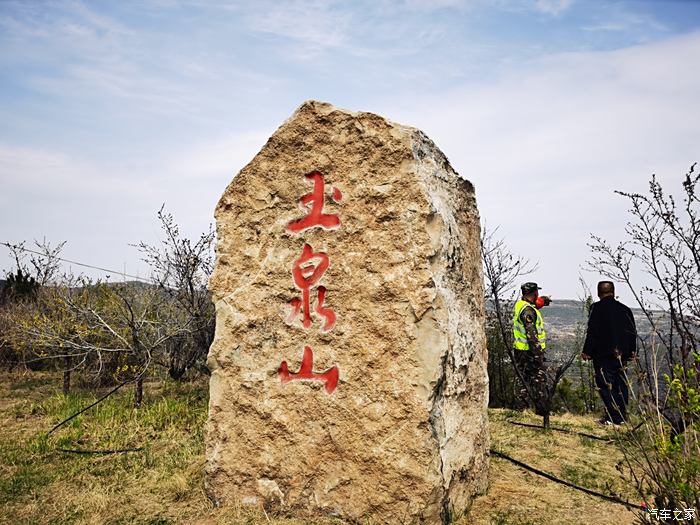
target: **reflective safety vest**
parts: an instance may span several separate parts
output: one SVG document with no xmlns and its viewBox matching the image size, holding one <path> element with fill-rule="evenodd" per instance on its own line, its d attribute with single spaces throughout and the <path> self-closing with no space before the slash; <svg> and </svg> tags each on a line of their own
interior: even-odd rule
<svg viewBox="0 0 700 525">
<path fill-rule="evenodd" d="M 543 351 L 546 346 L 546 337 L 543 320 L 541 312 L 532 304 L 522 299 L 516 302 L 514 309 L 513 325 L 514 349 L 525 351 L 530 349 L 528 342 L 524 324 L 521 320 L 520 316 L 526 306 L 531 306 L 536 313 L 536 325 L 537 337 Z"/>
</svg>

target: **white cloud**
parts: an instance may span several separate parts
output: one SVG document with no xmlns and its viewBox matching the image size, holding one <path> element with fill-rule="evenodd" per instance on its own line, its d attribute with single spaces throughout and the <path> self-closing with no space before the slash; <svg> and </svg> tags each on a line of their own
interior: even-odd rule
<svg viewBox="0 0 700 525">
<path fill-rule="evenodd" d="M 107 163 L 94 161 L 59 151 L 15 146 L 0 143 L 0 168 L 3 190 L 0 194 L 0 242 L 15 242 L 45 237 L 53 242 L 68 240 L 65 257 L 78 261 L 123 270 L 122 264 L 130 263 L 125 272 L 145 274 L 146 269 L 130 244 L 142 241 L 158 243 L 161 236 L 155 214 L 163 203 L 174 215 L 184 235 L 195 238 L 208 229 L 218 197 L 235 175 L 261 149 L 273 129 L 257 132 L 250 131 L 202 141 L 162 158 L 136 159 L 132 162 Z M 7 268 L 10 263 L 0 252 L 0 269 Z"/>
<path fill-rule="evenodd" d="M 584 31 L 593 32 L 634 33 L 638 35 L 640 40 L 643 40 L 648 32 L 668 32 L 669 28 L 652 16 L 648 14 L 640 14 L 617 9 L 613 11 L 605 11 L 598 16 L 598 21 L 581 27 Z"/>
<path fill-rule="evenodd" d="M 575 296 L 577 267 L 586 256 L 587 232 L 621 235 L 625 203 L 611 193 L 615 188 L 643 191 L 651 172 L 675 181 L 697 157 L 700 138 L 693 116 L 699 114 L 700 34 L 617 51 L 557 54 L 536 60 L 522 61 L 561 44 L 556 38 L 526 36 L 531 26 L 511 39 L 508 25 L 491 35 L 480 24 L 508 12 L 502 23 L 547 23 L 573 33 L 567 49 L 579 49 L 599 40 L 624 45 L 666 29 L 653 18 L 608 8 L 595 15 L 578 3 L 586 17 L 573 22 L 571 1 L 493 0 L 378 1 L 354 4 L 318 0 L 246 3 L 153 0 L 123 10 L 116 21 L 88 3 L 49 4 L 15 3 L 0 15 L 0 62 L 21 94 L 15 102 L 10 89 L 2 114 L 8 132 L 0 140 L 0 167 L 3 183 L 0 237 L 65 239 L 67 231 L 81 250 L 72 257 L 104 265 L 134 259 L 126 244 L 157 235 L 155 212 L 164 201 L 192 236 L 206 228 L 218 198 L 235 173 L 250 160 L 296 102 L 315 95 L 357 110 L 373 109 L 390 118 L 423 128 L 449 156 L 457 170 L 475 183 L 483 219 L 501 226 L 515 250 L 542 262 L 540 278 L 556 285 L 556 296 Z M 183 10 L 214 23 L 185 44 L 175 28 L 190 21 L 179 18 Z M 156 17 L 164 23 L 154 32 L 132 18 L 139 16 Z M 487 17 L 471 16 L 488 9 Z M 581 39 L 583 24 L 590 30 Z"/>
<path fill-rule="evenodd" d="M 430 11 L 446 9 L 453 9 L 461 11 L 480 9 L 487 9 L 491 8 L 514 12 L 535 11 L 544 13 L 555 16 L 568 9 L 573 5 L 574 0 L 531 0 L 405 0 L 404 5 L 410 9 L 421 11 Z"/>
<path fill-rule="evenodd" d="M 66 191 L 89 194 L 93 192 L 108 193 L 122 186 L 119 180 L 105 176 L 102 170 L 84 159 L 80 159 L 64 153 L 50 150 L 14 146 L 0 143 L 0 171 L 3 175 L 3 182 L 5 189 L 2 196 L 8 199 L 15 192 L 31 191 L 49 196 Z"/>
<path fill-rule="evenodd" d="M 558 296 L 574 297 L 577 292 L 577 269 L 589 255 L 586 245 L 589 233 L 599 233 L 613 239 L 622 237 L 628 203 L 612 193 L 616 189 L 645 192 L 652 172 L 674 189 L 692 162 L 700 159 L 700 130 L 695 117 L 700 114 L 700 71 L 694 65 L 700 62 L 700 33 L 665 41 L 611 52 L 563 54 L 525 63 L 489 85 L 469 84 L 434 97 L 422 99 L 419 104 L 401 98 L 388 113 L 393 119 L 422 128 L 446 152 L 456 170 L 475 184 L 482 218 L 495 227 L 498 223 L 516 252 L 541 261 L 539 278 L 559 290 Z"/>
<path fill-rule="evenodd" d="M 479 0 L 405 0 L 405 5 L 410 9 L 425 11 L 444 9 L 458 9 L 462 10 L 477 5 Z"/>
<path fill-rule="evenodd" d="M 535 4 L 535 8 L 540 11 L 555 16 L 569 8 L 573 4 L 573 0 L 537 0 Z"/>
<path fill-rule="evenodd" d="M 225 48 L 182 45 L 182 38 L 167 32 L 159 33 L 127 26 L 112 18 L 98 13 L 81 2 L 63 2 L 50 6 L 54 10 L 44 14 L 40 5 L 22 4 L 0 17 L 0 65 L 8 68 L 14 81 L 27 91 L 30 96 L 44 96 L 43 100 L 59 101 L 57 105 L 94 108 L 96 120 L 115 113 L 141 122 L 174 115 L 191 120 L 213 119 L 218 115 L 219 101 L 229 96 L 233 85 L 237 95 L 264 94 L 278 87 L 279 79 L 238 59 L 239 49 L 235 53 Z M 138 6 L 132 16 L 144 16 L 148 7 Z"/>
<path fill-rule="evenodd" d="M 124 180 L 120 172 L 62 152 L 0 144 L 0 171 L 3 175 L 3 190 L 0 194 L 0 243 L 46 238 L 54 244 L 64 240 L 68 243 L 63 252 L 64 257 L 86 263 L 121 269 L 128 258 L 131 262 L 126 273 L 136 273 L 140 267 L 135 256 L 129 254 L 128 243 L 140 240 L 134 236 L 134 223 L 141 223 L 149 214 L 144 204 L 147 200 L 142 187 Z M 0 268 L 8 269 L 11 262 L 3 253 L 0 259 Z M 79 273 L 82 268 L 74 268 Z"/>
<path fill-rule="evenodd" d="M 80 1 L 75 0 L 64 3 L 64 7 L 67 13 L 81 21 L 84 25 L 93 35 L 118 34 L 130 36 L 135 33 L 113 18 L 98 13 L 86 4 Z"/>
<path fill-rule="evenodd" d="M 75 1 L 69 1 L 51 5 L 46 5 L 21 2 L 15 3 L 9 2 L 5 4 L 14 8 L 7 10 L 5 15 L 0 16 L 0 25 L 6 29 L 8 35 L 21 40 L 36 39 L 49 41 L 55 46 L 86 44 L 86 50 L 98 51 L 95 46 L 114 43 L 116 39 L 124 37 L 133 37 L 134 33 L 121 23 L 109 17 L 97 13 L 85 4 Z"/>
<path fill-rule="evenodd" d="M 198 236 L 213 220 L 214 208 L 224 190 L 238 172 L 258 153 L 275 129 L 262 131 L 247 131 L 208 140 L 192 145 L 180 152 L 175 152 L 167 158 L 158 160 L 149 171 L 160 174 L 147 181 L 146 185 L 149 197 L 149 207 L 153 213 L 161 203 L 165 203 L 169 211 L 173 212 L 184 233 L 192 237 Z"/>
<path fill-rule="evenodd" d="M 342 4 L 328 0 L 313 0 L 309 1 L 296 0 L 289 2 L 258 3 L 248 18 L 251 30 L 289 39 L 297 43 L 295 50 L 298 57 L 306 60 L 316 57 L 326 50 L 339 47 L 347 42 L 351 15 L 338 7 Z"/>
<path fill-rule="evenodd" d="M 264 132 L 246 131 L 191 146 L 185 151 L 175 153 L 172 158 L 168 160 L 169 167 L 167 171 L 168 175 L 175 174 L 180 178 L 187 180 L 213 177 L 218 178 L 222 176 L 231 178 L 246 165 L 263 146 L 274 129 Z"/>
</svg>

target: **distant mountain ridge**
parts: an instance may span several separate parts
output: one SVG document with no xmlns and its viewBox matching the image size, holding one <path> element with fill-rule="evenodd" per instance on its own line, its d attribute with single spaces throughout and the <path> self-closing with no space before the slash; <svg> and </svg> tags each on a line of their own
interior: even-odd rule
<svg viewBox="0 0 700 525">
<path fill-rule="evenodd" d="M 574 344 L 578 329 L 581 336 L 584 334 L 588 318 L 581 300 L 553 300 L 551 304 L 541 310 L 544 320 L 548 339 L 556 349 L 563 349 Z M 634 316 L 638 332 L 643 335 L 650 331 L 650 324 L 640 308 L 631 308 Z M 653 311 L 658 316 L 663 316 L 663 312 Z"/>
</svg>

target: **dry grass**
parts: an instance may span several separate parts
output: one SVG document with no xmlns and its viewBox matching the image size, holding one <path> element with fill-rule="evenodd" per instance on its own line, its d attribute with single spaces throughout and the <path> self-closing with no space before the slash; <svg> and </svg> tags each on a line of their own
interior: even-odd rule
<svg viewBox="0 0 700 525">
<path fill-rule="evenodd" d="M 467 517 L 458 523 L 491 524 L 588 524 L 633 523 L 636 515 L 625 507 L 558 484 L 522 469 L 504 459 L 492 457 L 489 490 L 487 494 L 476 499 Z M 490 410 L 491 444 L 493 448 L 538 469 L 575 484 L 637 503 L 638 498 L 629 484 L 622 479 L 615 466 L 623 458 L 614 444 L 565 433 L 520 427 L 508 423 L 507 418 L 538 425 L 542 420 L 530 413 L 517 413 L 505 410 Z M 552 418 L 552 426 L 603 436 L 607 435 L 605 428 L 597 428 L 593 417 L 566 415 Z"/>
<path fill-rule="evenodd" d="M 0 523 L 153 524 L 183 523 L 212 524 L 250 524 L 301 525 L 309 520 L 284 518 L 241 507 L 214 509 L 204 493 L 203 476 L 204 461 L 202 435 L 206 411 L 206 383 L 175 385 L 170 383 L 146 384 L 145 404 L 138 412 L 130 408 L 131 392 L 119 393 L 45 440 L 41 433 L 95 397 L 84 393 L 65 398 L 59 393 L 60 377 L 35 372 L 26 374 L 0 374 Z M 545 523 L 631 523 L 635 516 L 622 506 L 600 500 L 526 472 L 504 460 L 493 457 L 489 493 L 477 499 L 468 515 L 455 520 L 460 525 L 475 523 L 514 524 Z M 492 446 L 537 468 L 596 490 L 635 499 L 614 468 L 619 456 L 613 445 L 576 436 L 513 426 L 507 423 L 508 411 L 491 411 Z M 55 447 L 90 449 L 144 447 L 141 452 L 102 456 L 89 456 L 59 453 Z M 553 424 L 600 434 L 588 418 L 568 416 L 553 419 Z M 340 520 L 324 519 L 313 523 L 338 524 Z M 515 414 L 522 421 L 536 422 L 536 418 Z"/>
</svg>

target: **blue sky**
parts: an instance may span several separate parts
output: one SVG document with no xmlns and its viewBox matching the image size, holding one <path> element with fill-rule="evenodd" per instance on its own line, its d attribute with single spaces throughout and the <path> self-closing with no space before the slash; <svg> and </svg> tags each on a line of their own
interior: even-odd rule
<svg viewBox="0 0 700 525">
<path fill-rule="evenodd" d="M 130 243 L 159 241 L 156 212 L 164 202 L 190 236 L 207 229 L 216 202 L 233 175 L 255 155 L 270 134 L 306 99 L 320 99 L 348 109 L 372 111 L 399 122 L 421 128 L 445 151 L 457 171 L 475 184 L 482 220 L 499 228 L 513 250 L 541 263 L 533 278 L 557 298 L 576 297 L 580 266 L 589 255 L 586 243 L 591 232 L 615 240 L 622 237 L 626 205 L 612 190 L 644 191 L 652 172 L 671 187 L 700 156 L 700 1 L 498 0 L 249 2 L 157 0 L 133 2 L 34 2 L 1 0 L 0 11 L 0 242 L 38 239 L 67 240 L 64 257 L 145 276 L 146 270 Z M 0 268 L 9 268 L 12 260 L 0 253 Z"/>
</svg>

